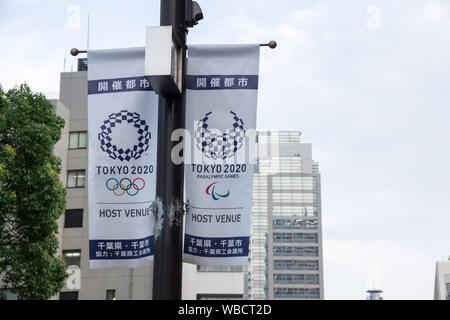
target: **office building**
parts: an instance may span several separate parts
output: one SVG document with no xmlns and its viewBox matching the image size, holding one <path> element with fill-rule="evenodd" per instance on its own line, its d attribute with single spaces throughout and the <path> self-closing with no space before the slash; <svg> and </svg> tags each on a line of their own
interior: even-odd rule
<svg viewBox="0 0 450 320">
<path fill-rule="evenodd" d="M 305 144 L 300 141 L 301 132 L 260 131 L 258 135 L 258 159 L 254 178 L 250 260 L 248 274 L 248 299 L 323 299 L 323 269 L 320 178 L 318 163 L 312 160 L 312 144 Z"/>
<path fill-rule="evenodd" d="M 384 292 L 381 290 L 375 289 L 371 289 L 366 291 L 367 297 L 366 295 L 366 300 L 383 300 L 382 293 Z"/>
<path fill-rule="evenodd" d="M 450 257 L 446 260 L 438 261 L 436 264 L 435 285 L 434 300 L 450 300 Z"/>
</svg>

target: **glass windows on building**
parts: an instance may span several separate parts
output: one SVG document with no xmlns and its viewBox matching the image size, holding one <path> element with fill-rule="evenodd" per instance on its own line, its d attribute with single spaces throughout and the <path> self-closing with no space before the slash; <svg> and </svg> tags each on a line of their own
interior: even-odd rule
<svg viewBox="0 0 450 320">
<path fill-rule="evenodd" d="M 315 206 L 311 206 L 291 205 L 291 203 L 288 205 L 283 205 L 277 204 L 272 206 L 272 212 L 273 216 L 280 217 L 305 216 L 312 217 L 317 217 L 318 213 L 317 207 Z"/>
<path fill-rule="evenodd" d="M 319 261 L 317 260 L 280 260 L 276 259 L 278 260 L 274 260 L 274 270 L 302 270 L 300 271 L 307 270 L 319 270 Z"/>
<path fill-rule="evenodd" d="M 304 192 L 274 192 L 272 195 L 272 199 L 274 203 L 295 203 L 302 204 L 306 203 L 310 204 L 314 203 L 314 195 L 312 192 L 308 193 Z"/>
<path fill-rule="evenodd" d="M 281 288 L 275 287 L 274 290 L 274 298 L 293 299 L 319 299 L 320 297 L 320 292 L 319 288 Z"/>
<path fill-rule="evenodd" d="M 85 170 L 69 170 L 67 176 L 67 188 L 82 188 L 85 186 L 85 182 L 86 178 Z"/>
<path fill-rule="evenodd" d="M 116 290 L 114 289 L 110 289 L 106 290 L 106 300 L 116 300 Z"/>
<path fill-rule="evenodd" d="M 78 300 L 79 293 L 77 292 L 79 291 L 75 291 L 71 292 L 60 292 L 59 296 L 59 300 Z"/>
<path fill-rule="evenodd" d="M 243 272 L 243 267 L 241 266 L 203 266 L 197 265 L 197 271 L 200 272 Z"/>
<path fill-rule="evenodd" d="M 448 282 L 447 284 L 446 282 L 447 295 L 446 300 L 450 300 L 450 282 Z"/>
<path fill-rule="evenodd" d="M 87 147 L 87 132 L 70 132 L 69 137 L 69 149 L 86 149 Z"/>
<path fill-rule="evenodd" d="M 277 174 L 286 174 L 296 172 L 302 172 L 302 160 L 300 157 L 286 158 L 273 157 L 269 159 L 265 158 L 260 158 L 258 161 L 258 167 L 259 173 L 264 174 L 270 175 Z"/>
<path fill-rule="evenodd" d="M 83 216 L 83 209 L 69 209 L 65 211 L 64 229 L 65 228 L 82 228 Z"/>
<path fill-rule="evenodd" d="M 321 274 L 320 229 L 320 176 L 317 162 L 312 161 L 312 154 L 311 145 L 300 143 L 301 132 L 258 132 L 258 159 L 254 177 L 250 256 L 249 263 L 249 298 L 254 299 L 284 298 L 289 299 L 320 299 Z M 308 289 L 297 289 L 306 285 Z M 294 288 L 286 288 L 291 284 Z"/>
<path fill-rule="evenodd" d="M 318 251 L 318 247 L 311 247 L 291 246 L 277 246 L 273 247 L 273 252 L 274 256 L 287 256 L 306 257 L 318 257 L 319 253 Z"/>
<path fill-rule="evenodd" d="M 318 243 L 318 233 L 273 233 L 273 242 L 276 243 Z"/>
<path fill-rule="evenodd" d="M 309 229 L 318 229 L 318 220 L 314 219 L 301 219 L 303 218 L 295 219 L 282 219 L 276 218 L 274 219 L 273 220 L 273 228 L 274 230 L 285 229 L 292 229 L 296 230 Z"/>
<path fill-rule="evenodd" d="M 243 300 L 243 295 L 241 294 L 197 294 L 197 300 Z"/>
<path fill-rule="evenodd" d="M 275 190 L 283 190 L 288 191 L 292 190 L 303 191 L 310 191 L 314 190 L 314 176 L 305 176 L 298 174 L 293 174 L 288 176 L 274 176 L 272 179 L 272 188 Z"/>
<path fill-rule="evenodd" d="M 249 273 L 248 283 L 251 288 L 249 292 L 249 296 L 252 299 L 267 299 L 267 239 L 268 221 L 267 217 L 268 209 L 268 177 L 265 175 L 254 175 L 252 210 L 251 237 L 250 253 L 249 253 L 251 262 L 248 269 Z"/>
<path fill-rule="evenodd" d="M 80 267 L 81 266 L 80 261 L 81 263 L 81 250 L 64 250 L 63 253 L 63 260 L 67 267 L 72 266 L 76 266 Z"/>
<path fill-rule="evenodd" d="M 314 285 L 318 285 L 319 283 L 319 275 L 317 274 L 294 274 L 278 273 L 274 273 L 273 278 L 274 284 L 295 284 Z"/>
<path fill-rule="evenodd" d="M 4 288 L 0 288 L 0 300 L 4 299 L 7 300 L 18 300 L 18 295 L 14 293 L 13 293 L 11 289 Z"/>
</svg>

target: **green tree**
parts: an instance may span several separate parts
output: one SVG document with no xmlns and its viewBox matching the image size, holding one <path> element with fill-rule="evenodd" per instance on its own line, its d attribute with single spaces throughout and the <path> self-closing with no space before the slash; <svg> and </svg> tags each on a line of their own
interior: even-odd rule
<svg viewBox="0 0 450 320">
<path fill-rule="evenodd" d="M 60 160 L 54 154 L 54 146 L 61 137 L 61 130 L 64 126 L 64 120 L 55 114 L 52 104 L 41 94 L 36 94 L 25 84 L 5 92 L 0 85 L 0 278 L 3 287 L 11 288 L 13 293 L 18 295 L 18 299 L 47 299 L 59 292 L 66 276 L 66 268 L 61 258 L 56 256 L 58 249 L 58 227 L 57 220 L 64 211 L 65 205 L 65 190 L 60 181 Z"/>
</svg>

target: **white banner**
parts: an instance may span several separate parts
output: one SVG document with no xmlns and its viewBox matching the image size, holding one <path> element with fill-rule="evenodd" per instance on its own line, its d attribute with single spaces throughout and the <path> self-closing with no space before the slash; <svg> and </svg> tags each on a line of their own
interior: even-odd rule
<svg viewBox="0 0 450 320">
<path fill-rule="evenodd" d="M 153 262 L 154 246 L 154 219 L 151 209 L 151 204 L 155 200 L 156 180 L 158 97 L 151 89 L 149 83 L 144 77 L 145 48 L 133 48 L 129 49 L 88 51 L 88 111 L 89 157 L 88 185 L 89 191 L 89 232 L 90 268 L 131 268 L 147 265 Z"/>
<path fill-rule="evenodd" d="M 186 162 L 185 171 L 186 197 L 189 204 L 189 211 L 186 217 L 186 223 L 184 247 L 184 261 L 195 264 L 213 266 L 247 265 L 249 245 L 254 165 L 249 155 L 252 140 L 256 134 L 256 117 L 259 59 L 259 45 L 245 45 L 197 46 L 189 45 L 187 85 L 186 127 L 191 136 L 191 146 L 185 147 L 191 151 Z"/>
</svg>

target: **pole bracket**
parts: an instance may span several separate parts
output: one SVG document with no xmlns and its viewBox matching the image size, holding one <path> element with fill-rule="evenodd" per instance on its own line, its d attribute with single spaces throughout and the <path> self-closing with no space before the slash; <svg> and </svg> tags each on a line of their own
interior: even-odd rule
<svg viewBox="0 0 450 320">
<path fill-rule="evenodd" d="M 170 217 L 170 224 L 178 226 L 182 225 L 184 216 L 188 214 L 190 209 L 190 205 L 189 201 L 185 202 L 181 201 L 182 200 L 175 199 L 169 205 L 165 205 L 160 201 L 155 201 L 151 202 L 150 206 L 150 210 L 153 215 L 157 221 L 162 219 L 166 217 Z"/>
<path fill-rule="evenodd" d="M 277 46 L 277 42 L 273 40 L 272 40 L 268 43 L 260 44 L 261 47 L 267 46 L 272 49 L 275 49 Z"/>
<path fill-rule="evenodd" d="M 263 43 L 259 45 L 262 47 L 268 47 L 272 49 L 278 48 L 277 47 L 278 45 L 276 41 L 272 40 L 271 41 L 267 43 Z M 87 50 L 80 50 L 76 48 L 74 48 L 70 50 L 71 55 L 73 56 L 77 56 L 78 54 L 87 53 Z M 186 47 L 187 49 L 187 46 Z"/>
</svg>

